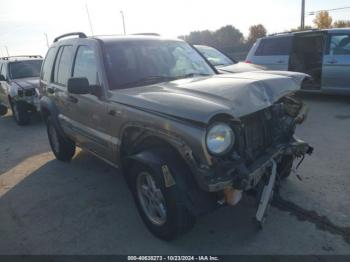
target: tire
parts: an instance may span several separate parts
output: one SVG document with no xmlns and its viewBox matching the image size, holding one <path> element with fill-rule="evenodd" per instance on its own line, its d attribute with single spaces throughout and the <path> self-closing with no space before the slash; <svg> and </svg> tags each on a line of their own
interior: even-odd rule
<svg viewBox="0 0 350 262">
<path fill-rule="evenodd" d="M 47 132 L 50 144 L 52 151 L 57 159 L 61 161 L 68 162 L 72 159 L 75 153 L 75 149 L 76 147 L 74 142 L 67 137 L 62 136 L 60 132 L 57 129 L 57 128 L 50 117 L 49 116 L 46 122 L 47 126 Z"/>
<path fill-rule="evenodd" d="M 189 212 L 184 203 L 183 196 L 179 191 L 176 184 L 166 188 L 160 165 L 156 170 L 142 163 L 134 163 L 134 164 L 129 173 L 129 180 L 128 182 L 134 197 L 140 215 L 148 229 L 157 237 L 164 240 L 171 240 L 176 238 L 192 229 L 195 223 L 195 217 Z M 151 212 L 150 203 L 152 203 L 146 199 L 153 199 L 153 206 L 157 206 L 157 208 L 153 208 L 153 212 Z M 148 190 L 146 194 L 145 186 L 148 185 Z M 152 182 L 154 185 L 153 189 L 151 186 Z"/>
<path fill-rule="evenodd" d="M 11 101 L 11 107 L 13 115 L 14 118 L 18 125 L 22 125 L 20 126 L 27 125 L 30 121 L 30 115 L 28 110 L 28 106 L 25 102 L 19 101 Z"/>
<path fill-rule="evenodd" d="M 285 179 L 289 177 L 292 171 L 293 164 L 294 158 L 294 157 L 290 155 L 284 155 L 281 160 L 278 164 L 277 169 L 278 174 L 281 179 Z"/>
<path fill-rule="evenodd" d="M 0 116 L 6 115 L 8 111 L 8 108 L 6 106 L 0 105 Z"/>
</svg>

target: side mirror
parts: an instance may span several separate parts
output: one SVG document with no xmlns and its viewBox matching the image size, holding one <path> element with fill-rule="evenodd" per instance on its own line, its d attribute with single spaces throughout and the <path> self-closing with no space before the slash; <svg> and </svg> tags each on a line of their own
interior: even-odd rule
<svg viewBox="0 0 350 262">
<path fill-rule="evenodd" d="M 5 77 L 2 75 L 0 75 L 0 81 L 6 81 Z"/>
<path fill-rule="evenodd" d="M 70 78 L 68 79 L 67 88 L 69 93 L 76 94 L 88 94 L 92 91 L 91 90 L 88 79 L 83 77 L 77 77 L 75 78 Z"/>
</svg>

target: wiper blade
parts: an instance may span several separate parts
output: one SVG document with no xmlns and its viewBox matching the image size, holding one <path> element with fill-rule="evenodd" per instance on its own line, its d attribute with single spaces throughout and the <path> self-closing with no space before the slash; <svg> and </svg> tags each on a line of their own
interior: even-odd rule
<svg viewBox="0 0 350 262">
<path fill-rule="evenodd" d="M 135 81 L 126 83 L 121 85 L 120 87 L 131 86 L 143 84 L 149 84 L 153 83 L 169 81 L 177 79 L 175 77 L 165 76 L 147 76 L 149 77 L 142 78 Z"/>
</svg>

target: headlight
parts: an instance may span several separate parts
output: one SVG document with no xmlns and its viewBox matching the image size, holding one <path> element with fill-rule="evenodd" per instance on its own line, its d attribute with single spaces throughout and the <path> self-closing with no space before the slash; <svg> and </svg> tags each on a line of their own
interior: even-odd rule
<svg viewBox="0 0 350 262">
<path fill-rule="evenodd" d="M 233 147 L 235 140 L 234 132 L 233 131 L 227 124 L 221 123 L 217 123 L 215 124 L 214 124 L 208 129 L 206 139 L 206 141 L 207 147 L 211 154 L 220 155 L 226 153 Z"/>
</svg>

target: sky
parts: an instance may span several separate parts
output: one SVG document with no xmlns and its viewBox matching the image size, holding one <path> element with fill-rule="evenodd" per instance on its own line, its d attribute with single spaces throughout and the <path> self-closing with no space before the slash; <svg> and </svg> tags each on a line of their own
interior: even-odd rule
<svg viewBox="0 0 350 262">
<path fill-rule="evenodd" d="M 200 0 L 60 0 L 0 0 L 0 56 L 6 55 L 6 47 L 11 55 L 36 54 L 46 55 L 47 47 L 45 33 L 47 34 L 50 44 L 56 36 L 69 32 L 80 31 L 92 36 L 87 16 L 86 6 L 88 6 L 94 35 L 123 34 L 123 26 L 120 11 L 123 11 L 125 17 L 126 33 L 132 33 L 155 32 L 167 37 L 176 37 L 197 30 L 214 30 L 229 24 L 237 27 L 246 37 L 249 31 L 249 26 L 261 23 L 267 28 L 268 33 L 282 32 L 300 26 L 300 12 L 301 0 L 220 0 L 214 1 Z M 306 0 L 306 14 L 311 11 L 324 10 L 341 7 L 350 7 L 350 0 Z M 350 9 L 331 12 L 333 20 L 350 19 Z M 312 25 L 313 16 L 307 15 L 306 20 L 306 25 Z"/>
</svg>

